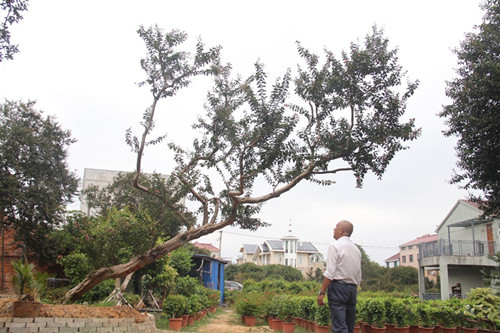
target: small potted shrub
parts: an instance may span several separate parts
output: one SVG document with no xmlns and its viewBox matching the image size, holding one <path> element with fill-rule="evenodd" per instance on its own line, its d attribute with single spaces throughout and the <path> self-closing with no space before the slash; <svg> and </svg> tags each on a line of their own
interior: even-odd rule
<svg viewBox="0 0 500 333">
<path fill-rule="evenodd" d="M 386 317 L 384 300 L 380 297 L 376 297 L 369 300 L 366 305 L 366 310 L 368 314 L 368 318 L 367 319 L 371 325 L 372 329 L 372 332 L 376 332 L 380 333 L 385 332 L 385 328 L 384 324 L 386 320 L 385 317 Z"/>
<path fill-rule="evenodd" d="M 186 297 L 182 295 L 170 295 L 165 298 L 163 305 L 163 310 L 165 314 L 169 319 L 169 329 L 174 330 L 180 330 L 182 326 L 183 317 L 182 317 L 185 312 L 187 308 L 187 304 Z"/>
<path fill-rule="evenodd" d="M 329 307 L 327 304 L 320 306 L 317 304 L 315 304 L 315 332 L 320 333 L 329 333 L 331 330 L 331 323 Z"/>
<path fill-rule="evenodd" d="M 243 295 L 236 300 L 235 303 L 236 312 L 242 316 L 243 320 L 247 326 L 255 326 L 256 321 L 256 317 L 262 314 L 263 310 L 260 300 L 261 298 L 258 292 L 253 292 Z"/>
<path fill-rule="evenodd" d="M 33 264 L 25 264 L 20 261 L 11 263 L 15 273 L 12 280 L 17 297 L 17 301 L 14 304 L 14 317 L 28 317 L 32 318 L 38 316 L 42 304 L 39 301 L 39 292 L 45 285 L 49 274 L 37 272 Z"/>
<path fill-rule="evenodd" d="M 410 316 L 410 309 L 408 304 L 402 299 L 397 298 L 393 302 L 391 308 L 391 315 L 394 320 L 395 325 L 394 330 L 398 333 L 409 333 Z"/>
<path fill-rule="evenodd" d="M 457 326 L 457 321 L 459 326 L 460 325 L 459 321 L 459 317 L 457 317 L 455 312 L 452 307 L 446 304 L 446 302 L 442 302 L 436 310 L 435 316 L 437 320 L 442 326 L 441 328 L 443 333 L 452 333 L 456 332 Z"/>
<path fill-rule="evenodd" d="M 290 333 L 294 332 L 295 328 L 295 324 L 292 319 L 297 315 L 298 311 L 298 305 L 294 297 L 289 297 L 289 296 L 282 299 L 278 306 L 278 317 L 283 320 L 283 333 Z"/>
<path fill-rule="evenodd" d="M 434 321 L 435 311 L 435 307 L 428 301 L 424 301 L 416 304 L 416 309 L 419 320 L 419 331 L 422 333 L 432 332 L 435 325 L 435 319 Z"/>
</svg>

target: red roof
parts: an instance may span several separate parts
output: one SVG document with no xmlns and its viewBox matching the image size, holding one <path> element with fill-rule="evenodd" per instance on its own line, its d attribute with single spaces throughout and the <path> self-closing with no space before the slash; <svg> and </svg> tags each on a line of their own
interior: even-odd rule
<svg viewBox="0 0 500 333">
<path fill-rule="evenodd" d="M 480 209 L 479 207 L 479 203 L 477 202 L 475 202 L 463 199 L 458 200 L 460 201 L 467 204 L 472 206 L 478 209 Z"/>
<path fill-rule="evenodd" d="M 413 240 L 400 245 L 400 247 L 405 246 L 414 245 L 422 243 L 432 242 L 437 241 L 437 234 L 429 235 L 430 234 L 426 234 Z"/>
<path fill-rule="evenodd" d="M 196 242 L 192 245 L 198 248 L 205 249 L 211 252 L 219 252 L 219 249 L 211 244 L 207 243 L 202 243 Z"/>
<path fill-rule="evenodd" d="M 399 252 L 390 257 L 385 260 L 385 262 L 391 262 L 399 260 L 400 254 Z"/>
</svg>

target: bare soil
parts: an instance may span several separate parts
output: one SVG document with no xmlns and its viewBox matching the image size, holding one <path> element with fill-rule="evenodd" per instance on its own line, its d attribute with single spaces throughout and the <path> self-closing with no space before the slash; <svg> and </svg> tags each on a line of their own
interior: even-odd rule
<svg viewBox="0 0 500 333">
<path fill-rule="evenodd" d="M 245 326 L 242 322 L 241 317 L 237 315 L 234 311 L 230 309 L 225 308 L 220 311 L 218 311 L 215 317 L 210 318 L 206 325 L 197 328 L 196 332 L 211 333 L 217 332 L 218 333 L 265 333 L 274 332 L 267 325 L 267 323 L 257 321 L 257 326 L 249 327 Z M 259 324 L 266 324 L 265 326 L 259 326 Z"/>
<path fill-rule="evenodd" d="M 81 305 L 56 305 L 42 304 L 39 317 L 77 318 L 135 318 L 137 322 L 144 321 L 146 315 L 139 312 L 127 306 L 99 307 L 93 307 Z M 269 333 L 274 331 L 262 321 L 257 321 L 257 326 L 249 327 L 242 323 L 241 317 L 235 313 L 232 309 L 222 308 L 215 316 L 210 318 L 203 326 L 196 328 L 196 332 L 205 333 Z M 0 317 L 13 317 L 13 304 L 16 299 L 2 298 L 0 301 Z"/>
<path fill-rule="evenodd" d="M 144 321 L 145 315 L 128 306 L 98 307 L 92 307 L 81 305 L 56 305 L 42 304 L 39 317 L 77 318 L 134 318 L 138 322 Z M 0 317 L 13 317 L 13 304 L 16 299 L 0 299 Z"/>
</svg>

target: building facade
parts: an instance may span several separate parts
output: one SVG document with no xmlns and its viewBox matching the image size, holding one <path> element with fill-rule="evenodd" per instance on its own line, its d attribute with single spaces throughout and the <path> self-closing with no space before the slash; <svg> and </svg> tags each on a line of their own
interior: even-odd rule
<svg viewBox="0 0 500 333">
<path fill-rule="evenodd" d="M 324 269 L 324 262 L 319 262 L 320 253 L 317 249 L 311 242 L 301 241 L 295 236 L 288 235 L 283 237 L 279 240 L 266 240 L 261 244 L 243 244 L 240 250 L 241 257 L 237 260 L 237 264 L 241 264 L 249 262 L 262 266 L 272 264 L 291 266 L 297 268 L 305 275 L 312 267 L 313 271 L 317 268 Z"/>
<path fill-rule="evenodd" d="M 441 289 L 439 297 L 444 300 L 454 296 L 463 298 L 472 288 L 484 287 L 484 282 L 482 271 L 493 269 L 498 265 L 487 256 L 500 252 L 499 242 L 500 238 L 500 217 L 484 217 L 482 212 L 475 203 L 460 199 L 454 206 L 436 230 L 438 240 L 419 245 L 419 291 L 422 298 L 427 298 L 423 276 L 425 271 L 431 269 L 438 269 Z"/>
</svg>

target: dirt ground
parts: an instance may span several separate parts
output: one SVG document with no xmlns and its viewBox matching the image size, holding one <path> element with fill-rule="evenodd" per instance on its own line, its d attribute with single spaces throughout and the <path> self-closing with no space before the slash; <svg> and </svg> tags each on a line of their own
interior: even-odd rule
<svg viewBox="0 0 500 333">
<path fill-rule="evenodd" d="M 139 322 L 144 320 L 145 315 L 127 306 L 99 307 L 92 307 L 80 305 L 56 305 L 42 304 L 41 310 L 39 315 L 40 317 L 79 318 L 134 318 Z M 231 309 L 224 308 L 218 312 L 216 316 L 209 319 L 207 323 L 202 326 L 197 328 L 195 332 L 206 333 L 267 333 L 274 332 L 267 325 L 261 326 L 248 327 L 241 322 L 241 318 Z M 0 317 L 13 317 L 13 303 L 15 299 L 0 299 Z"/>
<path fill-rule="evenodd" d="M 208 323 L 197 329 L 197 332 L 210 333 L 215 333 L 213 332 L 222 333 L 267 333 L 274 331 L 268 327 L 270 326 L 260 326 L 248 327 L 241 322 L 241 318 L 230 309 L 223 309 L 214 317 L 209 319 Z"/>
<path fill-rule="evenodd" d="M 39 316 L 42 317 L 77 318 L 135 318 L 138 322 L 144 320 L 145 316 L 136 310 L 126 306 L 100 307 L 92 307 L 80 305 L 56 305 L 42 304 Z M 0 317 L 13 317 L 13 303 L 16 299 L 0 299 Z"/>
</svg>

